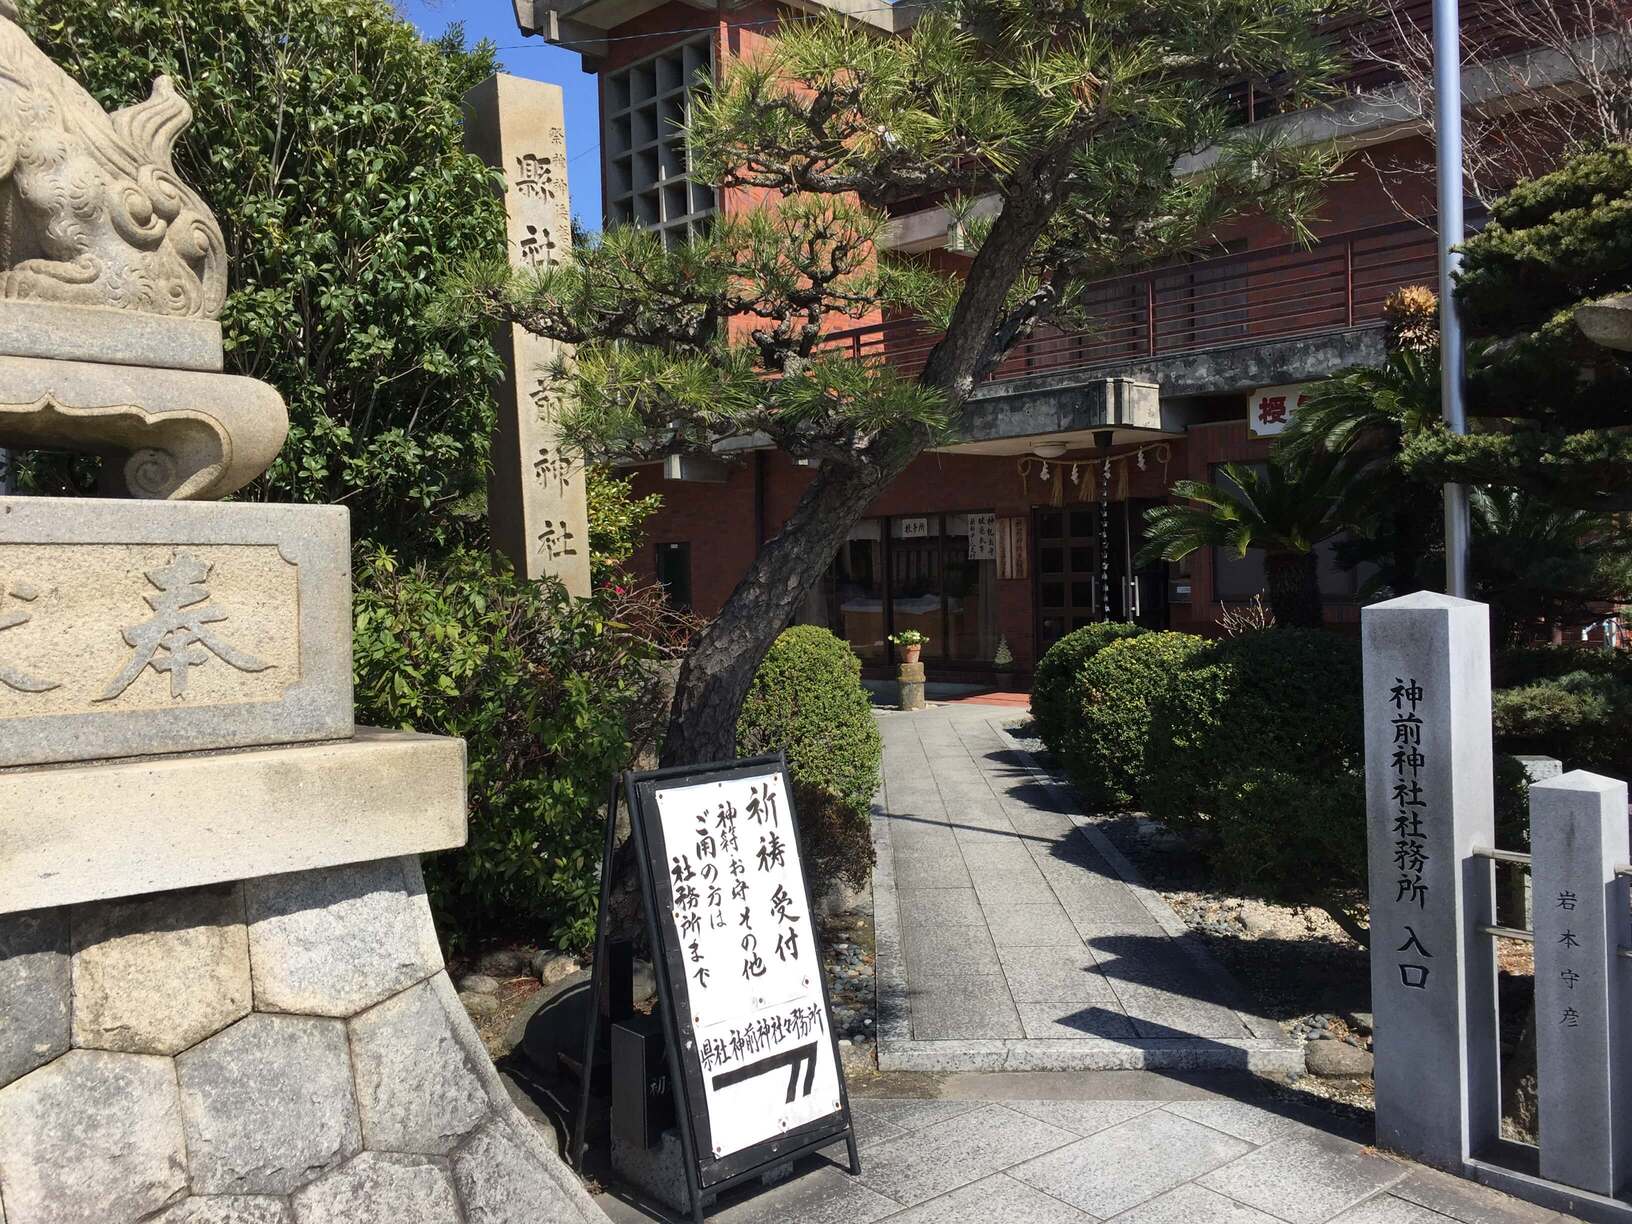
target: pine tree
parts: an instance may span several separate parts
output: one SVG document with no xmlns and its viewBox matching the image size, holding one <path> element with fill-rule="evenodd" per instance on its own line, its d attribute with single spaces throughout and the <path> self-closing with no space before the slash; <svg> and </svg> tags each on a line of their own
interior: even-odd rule
<svg viewBox="0 0 1632 1224">
<path fill-rule="evenodd" d="M 756 433 L 820 467 L 789 520 L 766 542 L 721 613 L 695 639 L 682 667 L 663 761 L 670 765 L 733 756 L 736 716 L 760 658 L 803 601 L 866 506 L 928 446 L 955 434 L 978 381 L 1043 322 L 1070 324 L 1085 282 L 1191 249 L 1223 222 L 1252 210 L 1302 235 L 1331 159 L 1231 125 L 1223 88 L 1248 79 L 1297 108 L 1328 96 L 1341 62 L 1318 26 L 1348 8 L 1346 0 L 951 0 L 928 9 L 909 37 L 886 37 L 832 14 L 786 22 L 765 53 L 727 63 L 710 95 L 695 108 L 687 138 L 696 170 L 726 187 L 752 189 L 769 203 L 720 218 L 709 235 L 676 250 L 637 230 L 611 230 L 567 267 L 516 276 L 498 264 L 469 268 L 451 289 L 454 318 L 482 313 L 579 346 L 570 380 L 568 431 L 592 457 L 654 458 Z M 996 214 L 966 226 L 975 252 L 966 278 L 951 278 L 880 252 L 877 243 L 888 209 L 926 198 L 964 202 L 995 192 Z M 914 377 L 823 349 L 829 332 L 881 311 L 914 311 L 946 331 Z"/>
<path fill-rule="evenodd" d="M 1632 147 L 1614 146 L 1577 155 L 1559 170 L 1519 186 L 1492 207 L 1489 224 L 1467 243 L 1456 295 L 1472 336 L 1467 409 L 1475 429 L 1466 436 L 1453 436 L 1439 426 L 1409 438 L 1402 459 L 1407 470 L 1419 479 L 1522 489 L 1558 506 L 1600 511 L 1632 508 L 1632 354 L 1601 347 L 1583 333 L 1575 317 L 1579 306 L 1632 289 Z"/>
</svg>

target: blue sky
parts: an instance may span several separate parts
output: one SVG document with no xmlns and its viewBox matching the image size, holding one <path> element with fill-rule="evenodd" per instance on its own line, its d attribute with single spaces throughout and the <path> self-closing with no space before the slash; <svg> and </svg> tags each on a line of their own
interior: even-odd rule
<svg viewBox="0 0 1632 1224">
<path fill-rule="evenodd" d="M 597 78 L 583 72 L 577 54 L 550 46 L 537 37 L 523 38 L 516 26 L 512 0 L 399 0 L 398 6 L 426 38 L 440 36 L 453 21 L 463 22 L 470 44 L 486 37 L 498 45 L 505 72 L 560 85 L 564 91 L 570 184 L 574 214 L 587 230 L 601 229 L 601 204 Z"/>
</svg>

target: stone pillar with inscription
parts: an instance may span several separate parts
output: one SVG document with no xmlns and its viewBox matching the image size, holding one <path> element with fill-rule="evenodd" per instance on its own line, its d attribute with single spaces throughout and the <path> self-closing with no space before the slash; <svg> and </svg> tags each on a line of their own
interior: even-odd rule
<svg viewBox="0 0 1632 1224">
<path fill-rule="evenodd" d="M 496 546 L 510 558 L 517 572 L 529 579 L 558 576 L 572 595 L 585 595 L 590 589 L 587 511 L 582 460 L 563 441 L 559 427 L 559 391 L 549 374 L 558 361 L 570 355 L 565 347 L 509 324 L 495 337 L 507 371 L 499 392 L 489 491 L 489 517 Z M 571 221 L 562 96 L 558 86 L 498 73 L 473 89 L 465 99 L 467 148 L 504 175 L 511 260 L 522 269 L 545 269 L 571 257 Z"/>
<path fill-rule="evenodd" d="M 1632 1178 L 1632 1061 L 1625 1056 L 1632 1036 L 1632 964 L 1617 954 L 1628 933 L 1628 882 L 1616 870 L 1630 858 L 1626 783 L 1580 770 L 1532 784 L 1530 791 L 1534 932 L 1534 968 L 1541 1176 L 1604 1196 L 1616 1196 Z"/>
<path fill-rule="evenodd" d="M 162 77 L 148 99 L 110 116 L 23 33 L 14 0 L 0 4 L 0 449 L 81 451 L 103 459 L 103 498 L 0 497 L 0 1222 L 7 1224 L 349 1221 L 364 1203 L 379 1218 L 586 1221 L 604 1218 L 506 1094 L 446 975 L 420 872 L 419 855 L 465 842 L 465 745 L 456 739 L 357 728 L 353 721 L 349 514 L 344 508 L 217 501 L 260 475 L 279 451 L 289 422 L 275 388 L 224 372 L 220 315 L 229 281 L 224 237 L 203 199 L 177 177 L 169 152 L 192 112 Z"/>
<path fill-rule="evenodd" d="M 1494 847 L 1493 760 L 1490 696 L 1488 609 L 1483 604 L 1422 592 L 1368 607 L 1362 613 L 1365 737 L 1377 1145 L 1442 1168 L 1461 1173 L 1464 1160 L 1495 1141 L 1500 1113 L 1496 1060 L 1494 942 L 1478 929 L 1490 920 L 1491 864 L 1473 852 Z"/>
</svg>

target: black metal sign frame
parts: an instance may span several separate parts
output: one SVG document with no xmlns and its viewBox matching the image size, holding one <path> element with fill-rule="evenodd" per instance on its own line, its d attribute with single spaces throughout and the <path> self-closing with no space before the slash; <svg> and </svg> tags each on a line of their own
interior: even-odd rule
<svg viewBox="0 0 1632 1224">
<path fill-rule="evenodd" d="M 672 924 L 673 894 L 668 869 L 668 852 L 656 806 L 656 791 L 665 785 L 701 785 L 776 772 L 781 775 L 793 837 L 798 845 L 798 818 L 784 754 L 743 760 L 623 774 L 621 790 L 628 808 L 656 980 L 668 1046 L 670 1071 L 676 1092 L 676 1126 L 681 1142 L 693 1220 L 703 1224 L 702 1194 L 722 1191 L 841 1139 L 846 1142 L 851 1174 L 860 1175 L 861 1166 L 852 1123 L 843 1062 L 839 1055 L 826 976 L 818 967 L 827 1043 L 838 1077 L 839 1108 L 830 1114 L 720 1159 L 702 1157 L 712 1150 L 711 1125 L 679 934 Z M 585 1066 L 592 1066 L 600 994 L 605 988 L 600 969 L 606 948 L 607 907 L 617 788 L 615 784 L 603 873 L 601 907 Z M 792 1092 L 803 1070 L 807 1087 L 815 1075 L 820 1039 L 774 1057 L 777 1071 L 787 1067 Z M 816 914 L 801 856 L 801 883 L 807 914 Z M 575 1153 L 581 1161 L 587 1108 L 581 1108 Z"/>
</svg>

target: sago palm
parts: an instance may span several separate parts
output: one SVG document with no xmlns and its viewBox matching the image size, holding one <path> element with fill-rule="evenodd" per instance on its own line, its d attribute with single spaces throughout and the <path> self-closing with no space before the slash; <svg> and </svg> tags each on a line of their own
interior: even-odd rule
<svg viewBox="0 0 1632 1224">
<path fill-rule="evenodd" d="M 1392 351 L 1383 367 L 1351 367 L 1317 386 L 1300 405 L 1276 445 L 1276 454 L 1285 464 L 1302 465 L 1321 453 L 1347 457 L 1354 469 L 1364 468 L 1376 498 L 1377 519 L 1370 548 L 1380 566 L 1382 583 L 1398 596 L 1421 589 L 1424 566 L 1432 554 L 1440 528 L 1440 492 L 1437 487 L 1407 478 L 1398 461 L 1405 438 L 1433 427 L 1441 417 L 1440 370 L 1437 351 Z"/>
<path fill-rule="evenodd" d="M 1278 624 L 1317 627 L 1322 624 L 1322 605 L 1317 578 L 1316 547 L 1353 524 L 1355 503 L 1365 497 L 1364 482 L 1343 458 L 1319 451 L 1307 463 L 1290 464 L 1276 456 L 1262 466 L 1223 464 L 1217 482 L 1179 481 L 1171 488 L 1174 496 L 1187 500 L 1150 509 L 1146 515 L 1146 542 L 1139 561 L 1178 561 L 1205 547 L 1227 548 L 1240 558 L 1253 548 L 1264 551 L 1267 599 Z"/>
</svg>

